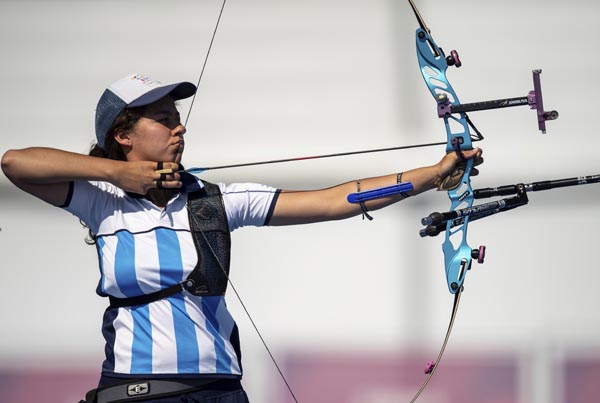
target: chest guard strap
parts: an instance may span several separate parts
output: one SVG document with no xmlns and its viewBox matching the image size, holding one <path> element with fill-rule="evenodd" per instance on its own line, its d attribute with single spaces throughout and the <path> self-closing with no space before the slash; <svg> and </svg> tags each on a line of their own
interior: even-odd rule
<svg viewBox="0 0 600 403">
<path fill-rule="evenodd" d="M 198 261 L 195 268 L 184 281 L 153 293 L 127 298 L 118 298 L 109 296 L 110 308 L 144 305 L 170 296 L 185 290 L 196 296 L 221 296 L 225 294 L 228 282 L 230 259 L 231 239 L 224 205 L 220 190 L 217 185 L 205 181 L 202 189 L 188 193 L 187 209 L 190 228 L 198 257 Z"/>
</svg>

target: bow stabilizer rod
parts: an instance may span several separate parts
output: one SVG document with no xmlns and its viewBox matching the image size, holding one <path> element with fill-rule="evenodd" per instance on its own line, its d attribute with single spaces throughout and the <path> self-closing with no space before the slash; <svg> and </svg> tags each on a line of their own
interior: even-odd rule
<svg viewBox="0 0 600 403">
<path fill-rule="evenodd" d="M 528 204 L 527 192 L 534 192 L 566 187 L 578 186 L 589 184 L 600 183 L 600 175 L 591 175 L 554 180 L 546 180 L 524 184 L 522 183 L 510 185 L 505 185 L 493 188 L 487 188 L 477 189 L 473 191 L 473 195 L 474 199 L 480 199 L 500 196 L 517 195 L 511 198 L 506 198 L 463 209 L 441 213 L 437 212 L 432 213 L 422 219 L 421 224 L 427 226 L 419 231 L 421 237 L 432 236 L 436 236 L 445 229 L 448 224 L 452 227 L 460 225 L 464 222 L 465 217 L 469 217 L 470 222 L 480 219 L 502 212 L 508 211 Z"/>
<path fill-rule="evenodd" d="M 554 180 L 547 180 L 529 183 L 530 184 L 521 184 L 524 188 L 525 192 L 532 192 L 548 190 L 557 188 L 568 187 L 590 184 L 600 183 L 600 175 L 591 175 Z M 504 196 L 518 193 L 518 185 L 512 184 L 514 185 L 506 185 L 493 188 L 488 188 L 478 189 L 474 191 L 474 198 L 479 199 L 497 196 Z"/>
</svg>

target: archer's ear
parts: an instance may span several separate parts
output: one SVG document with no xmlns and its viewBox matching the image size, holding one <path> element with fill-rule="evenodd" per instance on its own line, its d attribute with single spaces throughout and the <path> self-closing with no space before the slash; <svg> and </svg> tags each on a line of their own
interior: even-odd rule
<svg viewBox="0 0 600 403">
<path fill-rule="evenodd" d="M 119 131 L 114 135 L 116 142 L 125 147 L 131 147 L 132 143 L 130 133 L 125 131 Z"/>
</svg>

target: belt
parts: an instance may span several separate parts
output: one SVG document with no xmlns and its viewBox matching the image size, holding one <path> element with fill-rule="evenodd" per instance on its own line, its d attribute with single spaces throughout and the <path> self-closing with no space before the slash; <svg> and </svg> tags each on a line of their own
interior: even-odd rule
<svg viewBox="0 0 600 403">
<path fill-rule="evenodd" d="M 96 390 L 96 403 L 111 403 L 132 402 L 137 400 L 160 397 L 180 393 L 190 392 L 195 390 L 202 389 L 209 385 L 224 381 L 223 379 L 214 379 L 196 380 L 190 381 L 186 383 L 168 380 L 161 380 L 157 379 L 149 380 L 130 381 L 124 384 L 114 385 Z"/>
</svg>

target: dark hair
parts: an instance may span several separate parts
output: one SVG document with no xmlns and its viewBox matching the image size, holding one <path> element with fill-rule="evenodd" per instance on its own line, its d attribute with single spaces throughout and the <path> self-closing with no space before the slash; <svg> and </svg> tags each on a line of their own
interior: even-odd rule
<svg viewBox="0 0 600 403">
<path fill-rule="evenodd" d="M 126 157 L 121 145 L 115 140 L 115 134 L 120 131 L 127 132 L 131 131 L 142 116 L 145 109 L 144 107 L 138 107 L 123 110 L 117 117 L 107 133 L 104 148 L 101 148 L 98 143 L 93 144 L 88 154 L 90 156 L 115 160 L 126 161 Z M 84 227 L 88 229 L 88 233 L 84 239 L 84 240 L 88 245 L 92 245 L 96 244 L 96 237 L 85 223 L 80 220 L 80 222 Z"/>
<path fill-rule="evenodd" d="M 91 156 L 116 160 L 125 161 L 126 157 L 121 146 L 115 139 L 115 134 L 120 131 L 127 132 L 131 131 L 143 114 L 145 109 L 144 107 L 138 107 L 136 108 L 124 109 L 117 117 L 108 131 L 106 137 L 104 146 L 102 149 L 97 143 L 92 146 L 89 152 L 90 157 Z"/>
</svg>

